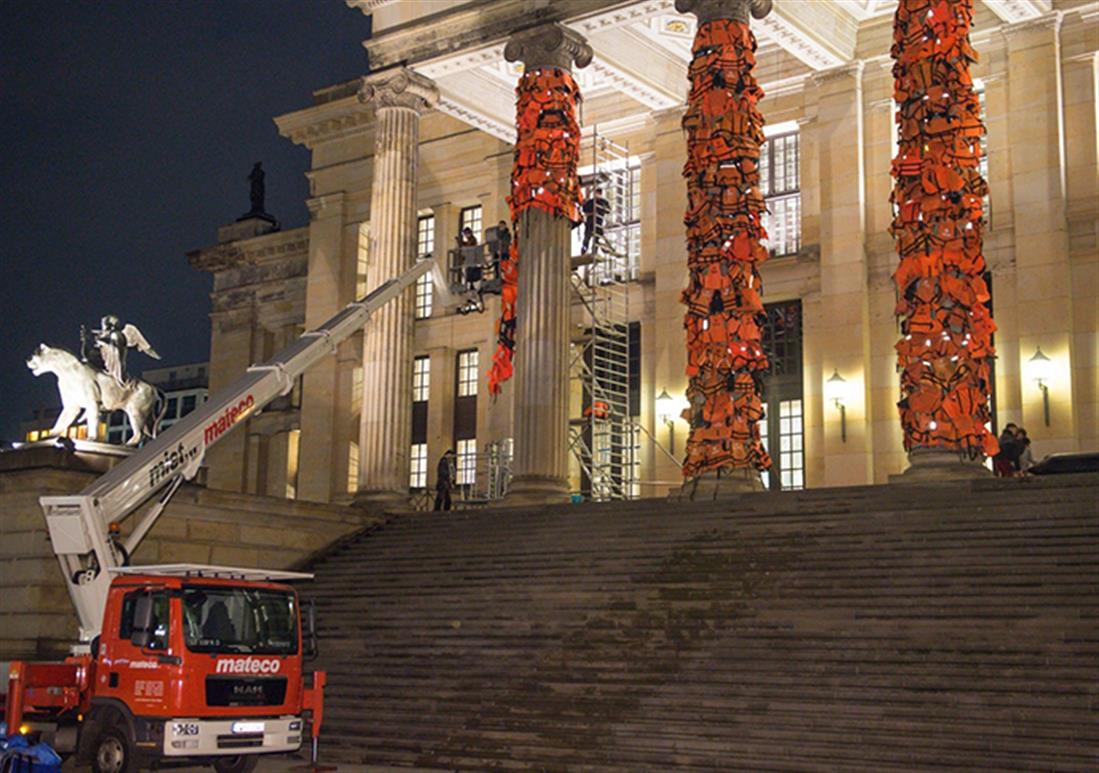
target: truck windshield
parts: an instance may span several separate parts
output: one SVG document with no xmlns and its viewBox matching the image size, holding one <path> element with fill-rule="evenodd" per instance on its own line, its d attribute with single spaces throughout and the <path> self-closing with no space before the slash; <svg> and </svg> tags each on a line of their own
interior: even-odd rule
<svg viewBox="0 0 1099 773">
<path fill-rule="evenodd" d="M 293 654 L 298 650 L 296 601 L 292 593 L 249 588 L 209 587 L 187 586 L 183 590 L 184 627 L 186 646 L 193 652 L 271 654 Z"/>
</svg>

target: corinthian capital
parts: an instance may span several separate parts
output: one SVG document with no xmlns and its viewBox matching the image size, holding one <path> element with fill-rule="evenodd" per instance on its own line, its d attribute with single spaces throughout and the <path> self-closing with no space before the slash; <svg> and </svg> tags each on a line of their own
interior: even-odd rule
<svg viewBox="0 0 1099 773">
<path fill-rule="evenodd" d="M 721 19 L 729 19 L 747 24 L 749 20 L 749 14 L 756 19 L 763 19 L 772 10 L 772 0 L 675 0 L 675 10 L 680 13 L 694 13 L 697 17 L 700 24 Z"/>
<path fill-rule="evenodd" d="M 594 50 L 580 34 L 557 23 L 549 23 L 515 33 L 506 44 L 504 55 L 508 62 L 521 61 L 527 69 L 542 67 L 556 67 L 571 71 L 574 63 L 577 68 L 583 68 L 591 62 Z"/>
<path fill-rule="evenodd" d="M 438 90 L 432 80 L 405 67 L 396 67 L 363 77 L 358 96 L 360 102 L 373 104 L 379 107 L 402 107 L 414 109 L 420 112 L 430 109 L 437 103 L 439 96 Z"/>
</svg>

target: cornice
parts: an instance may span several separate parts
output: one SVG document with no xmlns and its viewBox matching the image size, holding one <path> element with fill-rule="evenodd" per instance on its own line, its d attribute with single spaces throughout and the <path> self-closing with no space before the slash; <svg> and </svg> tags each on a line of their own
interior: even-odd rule
<svg viewBox="0 0 1099 773">
<path fill-rule="evenodd" d="M 848 77 L 853 77 L 860 80 L 866 63 L 861 60 L 856 61 L 836 66 L 810 74 L 809 78 L 815 86 L 819 86 L 837 80 Z"/>
<path fill-rule="evenodd" d="M 188 264 L 194 269 L 211 273 L 217 273 L 243 263 L 245 259 L 244 251 L 234 244 L 219 244 L 210 247 L 193 250 L 186 253 Z"/>
<path fill-rule="evenodd" d="M 1058 33 L 1063 23 L 1064 15 L 1062 11 L 1056 10 L 1044 15 L 1002 25 L 1000 29 L 1005 37 L 1010 38 L 1018 34 L 1034 30 L 1050 29 Z"/>
<path fill-rule="evenodd" d="M 323 194 L 307 199 L 306 203 L 312 220 L 318 220 L 343 215 L 346 201 L 346 195 L 344 191 L 336 191 L 329 193 Z"/>
<path fill-rule="evenodd" d="M 342 98 L 274 118 L 279 134 L 297 144 L 313 149 L 318 144 L 361 132 L 373 122 L 373 107 L 363 104 L 356 95 Z"/>
</svg>

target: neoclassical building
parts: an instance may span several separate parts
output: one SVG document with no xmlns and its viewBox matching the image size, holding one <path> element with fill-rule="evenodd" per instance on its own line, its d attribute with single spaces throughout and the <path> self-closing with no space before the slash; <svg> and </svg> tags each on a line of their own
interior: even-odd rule
<svg viewBox="0 0 1099 773">
<path fill-rule="evenodd" d="M 310 105 L 274 119 L 283 137 L 312 151 L 308 226 L 275 232 L 267 221 L 244 221 L 220 229 L 217 244 L 189 254 L 193 267 L 213 274 L 210 388 L 214 391 L 423 255 L 435 254 L 445 271 L 462 258 L 448 254 L 462 226 L 484 241 L 487 229 L 508 216 L 516 126 L 515 87 L 524 69 L 550 65 L 571 70 L 582 90 L 580 179 L 605 188 L 611 212 L 603 260 L 579 259 L 579 235 L 562 222 L 530 215 L 520 274 L 516 375 L 494 399 L 485 381 L 495 348 L 500 295 L 485 294 L 485 311 L 464 314 L 427 280 L 377 316 L 365 333 L 307 374 L 295 390 L 210 452 L 209 486 L 324 502 L 389 503 L 434 484 L 436 460 L 451 447 L 458 452 L 458 482 L 491 495 L 503 468 L 514 474 L 514 496 L 663 496 L 680 481 L 686 356 L 681 296 L 686 280 L 683 110 L 696 17 L 667 0 L 347 0 L 350 10 L 373 16 L 373 36 L 365 42 L 372 73 L 354 81 L 319 87 Z M 894 3 L 889 0 L 774 0 L 772 12 L 753 22 L 767 138 L 760 164 L 772 256 L 761 268 L 768 323 L 762 336 L 773 366 L 765 381 L 764 438 L 776 466 L 767 484 L 791 488 L 883 483 L 907 467 L 897 409 L 895 247 L 891 234 L 891 163 L 896 147 L 891 50 Z M 995 321 L 994 430 L 1011 421 L 1028 428 L 1035 454 L 1099 448 L 1099 243 L 1097 100 L 1099 85 L 1099 3 L 1082 0 L 977 0 L 972 40 L 981 60 L 972 68 L 986 123 L 984 174 L 989 184 L 984 240 Z M 627 418 L 615 428 L 601 428 L 608 401 Z M 1049 360 L 1040 386 L 1030 364 L 1039 350 Z"/>
</svg>

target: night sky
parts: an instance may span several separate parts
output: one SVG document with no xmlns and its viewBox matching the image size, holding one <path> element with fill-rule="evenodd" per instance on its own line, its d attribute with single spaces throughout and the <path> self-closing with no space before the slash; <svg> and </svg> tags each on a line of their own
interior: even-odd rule
<svg viewBox="0 0 1099 773">
<path fill-rule="evenodd" d="M 0 348 L 0 440 L 18 440 L 18 425 L 36 407 L 59 404 L 54 376 L 33 377 L 24 362 L 40 341 L 78 351 L 80 323 L 93 327 L 109 312 L 137 325 L 164 358 L 161 364 L 132 350 L 128 364 L 131 373 L 155 366 L 206 360 L 209 350 L 209 275 L 189 268 L 184 252 L 214 243 L 217 226 L 231 222 L 250 208 L 248 174 L 254 161 L 263 161 L 267 177 L 267 209 L 287 228 L 306 224 L 308 151 L 278 136 L 272 117 L 310 105 L 313 90 L 365 74 L 368 60 L 360 42 L 369 35 L 369 18 L 339 0 L 0 0 L 0 253 L 3 344 Z"/>
</svg>

